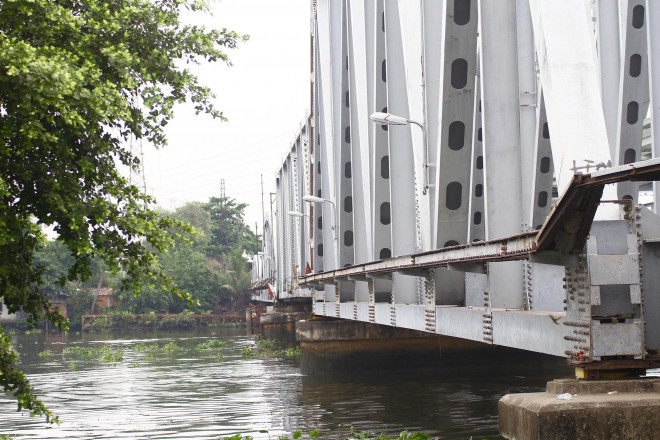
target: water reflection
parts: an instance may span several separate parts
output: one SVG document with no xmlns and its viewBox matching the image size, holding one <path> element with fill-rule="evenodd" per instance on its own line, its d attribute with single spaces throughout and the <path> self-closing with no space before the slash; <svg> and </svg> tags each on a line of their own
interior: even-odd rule
<svg viewBox="0 0 660 440">
<path fill-rule="evenodd" d="M 297 361 L 277 359 L 242 359 L 240 350 L 254 343 L 252 338 L 234 329 L 216 332 L 213 337 L 227 341 L 227 347 L 214 350 L 199 350 L 194 347 L 209 338 L 210 334 L 186 333 L 50 335 L 16 336 L 15 341 L 21 354 L 21 361 L 39 395 L 63 422 L 61 426 L 47 427 L 41 418 L 32 419 L 25 413 L 15 413 L 16 403 L 7 396 L 0 396 L 0 433 L 15 434 L 17 439 L 111 439 L 120 438 L 143 439 L 212 439 L 241 433 L 260 438 L 277 438 L 301 428 L 305 433 L 319 427 L 325 438 L 336 438 L 347 431 L 341 424 L 352 423 L 356 429 L 394 434 L 404 430 L 423 431 L 444 439 L 497 438 L 497 401 L 504 393 L 542 390 L 546 381 L 565 372 L 550 371 L 531 376 L 525 374 L 486 368 L 406 373 L 366 374 L 355 373 L 332 376 L 302 376 Z M 104 345 L 125 348 L 124 360 L 113 366 L 94 359 L 75 359 L 75 369 L 70 368 L 71 359 L 62 353 L 66 346 L 100 347 Z M 161 350 L 151 360 L 146 352 L 135 352 L 130 349 L 138 343 L 163 345 L 174 342 L 181 348 L 169 353 Z M 46 348 L 53 353 L 49 356 L 38 356 Z"/>
</svg>

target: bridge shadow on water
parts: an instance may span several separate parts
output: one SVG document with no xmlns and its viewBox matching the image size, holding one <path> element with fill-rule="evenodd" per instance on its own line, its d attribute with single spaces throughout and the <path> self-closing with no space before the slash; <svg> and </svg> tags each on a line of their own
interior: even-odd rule
<svg viewBox="0 0 660 440">
<path fill-rule="evenodd" d="M 323 416 L 322 425 L 336 425 L 350 423 L 358 430 L 373 430 L 373 426 L 381 426 L 386 433 L 396 436 L 398 427 L 426 432 L 443 439 L 501 438 L 498 434 L 497 402 L 504 394 L 542 391 L 549 380 L 572 376 L 572 370 L 566 366 L 566 360 L 507 349 L 498 351 L 497 356 L 467 356 L 459 360 L 426 362 L 420 358 L 375 365 L 371 363 L 354 364 L 345 363 L 343 369 L 331 371 L 324 367 L 324 374 L 305 374 L 302 379 L 302 399 L 305 406 L 317 404 Z"/>
</svg>

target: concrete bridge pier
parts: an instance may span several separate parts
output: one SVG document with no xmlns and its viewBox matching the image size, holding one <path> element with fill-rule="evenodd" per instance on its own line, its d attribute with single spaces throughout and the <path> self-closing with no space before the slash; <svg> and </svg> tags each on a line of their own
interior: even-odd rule
<svg viewBox="0 0 660 440">
<path fill-rule="evenodd" d="M 546 392 L 513 394 L 506 395 L 499 401 L 499 414 L 500 432 L 503 437 L 514 440 L 598 440 L 605 439 L 628 440 L 657 439 L 660 435 L 660 378 L 638 378 L 631 379 L 611 380 L 589 380 L 567 379 L 548 382 Z"/>
</svg>

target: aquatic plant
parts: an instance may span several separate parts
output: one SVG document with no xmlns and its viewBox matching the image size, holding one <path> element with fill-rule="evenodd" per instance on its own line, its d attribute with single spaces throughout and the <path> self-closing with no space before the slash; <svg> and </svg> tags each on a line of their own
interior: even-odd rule
<svg viewBox="0 0 660 440">
<path fill-rule="evenodd" d="M 31 329 L 25 330 L 25 335 L 31 335 L 42 334 L 42 329 L 38 328 L 35 328 Z"/>
<path fill-rule="evenodd" d="M 115 363 L 123 360 L 124 347 L 119 347 L 114 351 L 108 346 L 103 346 L 99 352 L 99 361 L 106 363 Z"/>
<path fill-rule="evenodd" d="M 52 351 L 48 349 L 45 350 L 38 353 L 39 357 L 40 357 L 44 358 L 52 355 Z M 0 439 L 1 440 L 1 437 Z"/>
<path fill-rule="evenodd" d="M 176 342 L 169 342 L 163 346 L 163 350 L 166 352 L 171 353 L 176 351 L 180 349 L 180 348 Z"/>
<path fill-rule="evenodd" d="M 256 353 L 249 347 L 246 347 L 242 349 L 242 358 L 245 359 L 251 359 L 255 357 L 256 357 Z"/>
<path fill-rule="evenodd" d="M 77 363 L 75 361 L 71 361 L 69 364 L 69 369 L 72 370 L 76 370 L 78 367 Z"/>
<path fill-rule="evenodd" d="M 68 357 L 91 358 L 95 358 L 99 356 L 100 350 L 92 347 L 72 346 L 69 347 L 65 347 L 62 352 L 63 356 Z"/>
<path fill-rule="evenodd" d="M 217 339 L 210 339 L 206 341 L 198 343 L 196 346 L 197 351 L 198 350 L 207 350 L 217 348 L 222 348 L 226 346 L 228 342 L 224 341 L 221 341 Z"/>
<path fill-rule="evenodd" d="M 138 343 L 132 347 L 132 351 L 136 353 L 141 352 L 158 352 L 159 350 L 159 346 L 157 343 L 151 344 Z"/>
<path fill-rule="evenodd" d="M 262 358 L 274 358 L 295 357 L 299 357 L 301 353 L 300 346 L 295 346 L 284 348 L 285 344 L 281 341 L 276 339 L 268 339 L 260 338 L 256 340 L 257 346 L 257 350 L 248 349 L 252 352 L 252 355 L 246 355 L 246 349 L 243 349 L 243 358 L 250 358 L 258 356 Z"/>
</svg>

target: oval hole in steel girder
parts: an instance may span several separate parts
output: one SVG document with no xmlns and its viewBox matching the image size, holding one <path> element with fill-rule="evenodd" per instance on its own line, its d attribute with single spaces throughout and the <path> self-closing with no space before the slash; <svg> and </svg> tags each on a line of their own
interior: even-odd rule
<svg viewBox="0 0 660 440">
<path fill-rule="evenodd" d="M 321 162 L 319 162 L 321 161 L 317 162 L 317 173 L 320 174 L 321 174 Z"/>
<path fill-rule="evenodd" d="M 381 66 L 381 77 L 383 82 L 387 82 L 386 80 L 387 76 L 386 71 L 386 60 L 383 60 Z"/>
<path fill-rule="evenodd" d="M 353 209 L 352 198 L 351 196 L 348 196 L 344 198 L 343 208 L 346 213 L 351 213 Z"/>
<path fill-rule="evenodd" d="M 383 179 L 389 179 L 390 175 L 389 162 L 389 155 L 385 155 L 381 160 L 380 174 Z"/>
<path fill-rule="evenodd" d="M 477 197 L 482 197 L 483 193 L 483 185 L 481 184 L 477 184 L 476 186 L 475 184 L 474 196 Z"/>
<path fill-rule="evenodd" d="M 483 138 L 483 132 L 482 128 L 479 128 L 477 132 L 477 140 L 480 142 L 482 142 Z"/>
<path fill-rule="evenodd" d="M 385 32 L 385 14 L 383 11 L 382 16 L 382 31 Z"/>
<path fill-rule="evenodd" d="M 452 182 L 447 185 L 446 190 L 446 205 L 447 209 L 452 210 L 456 210 L 460 208 L 462 203 L 462 186 L 460 182 Z"/>
<path fill-rule="evenodd" d="M 350 132 L 350 126 L 347 126 L 345 129 L 345 139 L 344 139 L 346 143 L 350 143 L 351 139 Z"/>
<path fill-rule="evenodd" d="M 544 122 L 542 130 L 542 137 L 545 139 L 549 139 L 550 137 L 549 131 L 548 122 Z"/>
<path fill-rule="evenodd" d="M 460 243 L 454 240 L 450 240 L 446 242 L 445 242 L 443 246 L 444 247 L 448 247 L 460 245 L 458 244 Z"/>
<path fill-rule="evenodd" d="M 451 69 L 451 80 L 450 80 L 452 87 L 456 89 L 460 89 L 464 88 L 467 84 L 468 77 L 467 79 L 468 62 L 462 58 L 458 58 L 452 62 Z"/>
<path fill-rule="evenodd" d="M 538 200 L 537 202 L 538 206 L 542 208 L 547 206 L 548 198 L 548 193 L 545 191 L 541 191 L 538 195 Z"/>
<path fill-rule="evenodd" d="M 465 128 L 465 124 L 460 121 L 454 121 L 449 125 L 448 134 L 448 145 L 451 150 L 456 151 L 460 150 L 464 147 Z"/>
<path fill-rule="evenodd" d="M 346 91 L 345 96 L 345 105 L 348 109 L 350 106 L 350 102 L 349 97 L 350 99 L 349 91 Z"/>
<path fill-rule="evenodd" d="M 380 126 L 384 131 L 388 131 L 388 127 L 390 127 L 386 124 L 381 124 Z M 387 113 L 387 107 L 385 107 L 381 110 L 383 113 Z"/>
<path fill-rule="evenodd" d="M 320 257 L 324 256 L 323 255 L 323 244 L 321 243 L 320 242 L 317 246 L 317 255 Z"/>
<path fill-rule="evenodd" d="M 632 15 L 632 20 L 631 24 L 635 29 L 639 29 L 644 26 L 645 16 L 645 9 L 643 5 L 638 5 L 633 8 Z"/>
<path fill-rule="evenodd" d="M 540 166 L 540 172 L 545 174 L 545 173 L 549 172 L 550 168 L 551 160 L 549 159 L 551 158 L 546 156 L 541 159 Z"/>
<path fill-rule="evenodd" d="M 633 197 L 630 195 L 625 195 L 621 198 L 624 200 L 633 200 Z"/>
<path fill-rule="evenodd" d="M 344 245 L 348 247 L 352 246 L 353 244 L 353 231 L 349 230 L 348 230 L 344 232 L 343 241 Z"/>
<path fill-rule="evenodd" d="M 380 216 L 379 214 L 381 224 L 385 225 L 389 225 L 391 221 L 390 207 L 390 203 L 388 202 L 383 202 L 380 206 Z"/>
<path fill-rule="evenodd" d="M 628 164 L 633 163 L 636 161 L 636 152 L 634 149 L 630 148 L 624 152 L 624 164 Z"/>
<path fill-rule="evenodd" d="M 638 122 L 639 104 L 635 101 L 630 101 L 627 106 L 626 119 L 627 123 L 632 125 Z"/>
<path fill-rule="evenodd" d="M 379 258 L 382 259 L 386 259 L 391 258 L 392 254 L 391 255 L 391 250 L 388 248 L 384 248 L 380 250 L 379 254 Z"/>
<path fill-rule="evenodd" d="M 352 178 L 352 174 L 351 161 L 347 161 L 345 164 L 344 169 L 344 176 L 347 178 Z"/>
<path fill-rule="evenodd" d="M 321 189 L 318 189 L 317 194 L 318 197 L 322 197 L 321 194 L 322 194 Z"/>
<path fill-rule="evenodd" d="M 474 214 L 473 219 L 473 223 L 476 225 L 480 225 L 482 221 L 482 214 L 480 211 L 476 211 Z"/>
<path fill-rule="evenodd" d="M 478 156 L 476 160 L 476 168 L 480 170 L 481 169 L 483 169 L 483 156 Z"/>
<path fill-rule="evenodd" d="M 470 20 L 470 0 L 454 0 L 454 15 L 453 19 L 454 23 L 461 26 L 467 24 Z"/>
<path fill-rule="evenodd" d="M 629 64 L 629 75 L 632 77 L 637 77 L 641 74 L 642 64 L 642 58 L 640 54 L 634 54 L 630 57 Z"/>
<path fill-rule="evenodd" d="M 322 230 L 323 226 L 323 220 L 321 216 L 320 215 L 317 219 L 317 228 L 320 230 Z"/>
</svg>

